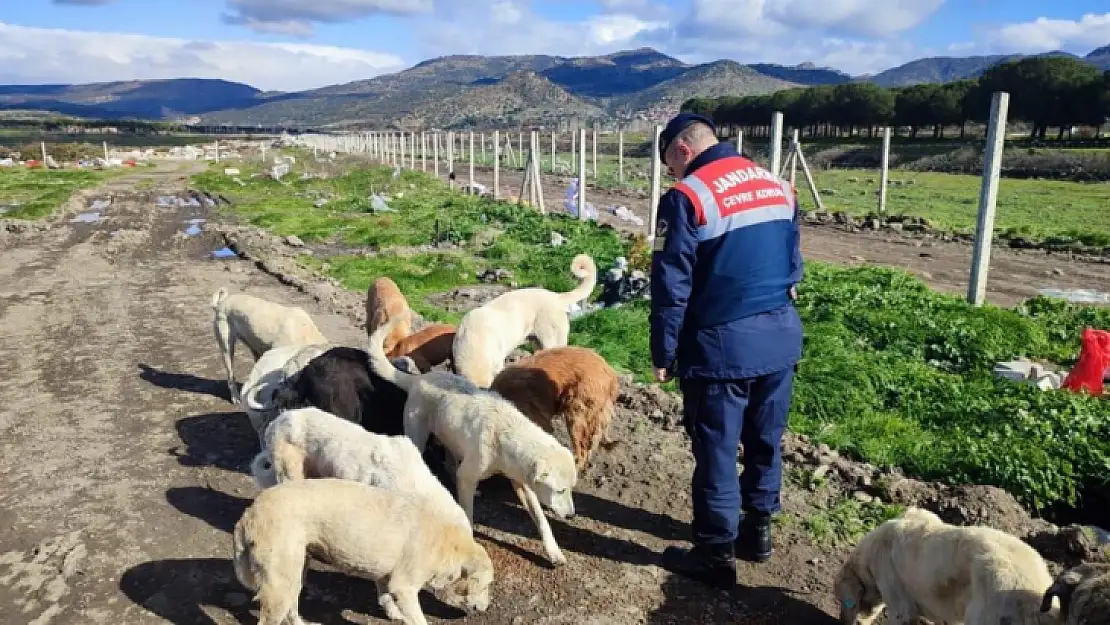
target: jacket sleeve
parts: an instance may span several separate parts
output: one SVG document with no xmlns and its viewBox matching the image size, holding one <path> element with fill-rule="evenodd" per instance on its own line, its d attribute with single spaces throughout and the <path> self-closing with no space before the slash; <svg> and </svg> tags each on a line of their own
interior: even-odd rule
<svg viewBox="0 0 1110 625">
<path fill-rule="evenodd" d="M 792 223 L 792 253 L 789 282 L 791 286 L 795 285 L 802 280 L 804 271 L 804 263 L 800 248 L 800 221 L 798 197 L 795 190 L 794 199 L 794 215 Z"/>
<path fill-rule="evenodd" d="M 696 218 L 688 199 L 679 191 L 672 189 L 661 198 L 658 210 L 656 235 L 652 257 L 651 282 L 650 344 L 653 367 L 671 369 L 676 356 L 678 341 L 691 292 L 698 240 Z"/>
</svg>

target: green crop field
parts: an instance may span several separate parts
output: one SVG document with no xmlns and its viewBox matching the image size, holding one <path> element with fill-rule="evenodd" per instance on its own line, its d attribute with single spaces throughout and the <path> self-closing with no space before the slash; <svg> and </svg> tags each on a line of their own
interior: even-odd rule
<svg viewBox="0 0 1110 625">
<path fill-rule="evenodd" d="M 798 373 L 790 427 L 876 465 L 896 465 L 919 477 L 957 483 L 984 483 L 1005 487 L 1031 507 L 1074 502 L 1084 488 L 1102 488 L 1110 463 L 1110 409 L 1102 400 L 1065 392 L 1041 392 L 1034 387 L 990 378 L 990 368 L 995 361 L 1023 356 L 1069 365 L 1077 357 L 1080 333 L 1085 326 L 1110 328 L 1110 310 L 1038 298 L 1016 309 L 972 308 L 960 299 L 936 293 L 907 273 L 879 268 L 846 269 L 810 261 L 800 291 L 799 308 L 806 327 L 805 356 Z M 542 217 L 530 209 L 456 193 L 418 172 L 407 171 L 391 181 L 389 168 L 374 167 L 327 179 L 292 179 L 288 184 L 253 178 L 242 188 L 215 170 L 195 178 L 196 186 L 232 197 L 238 217 L 283 235 L 296 234 L 306 241 L 380 250 L 372 257 L 354 253 L 304 259 L 354 290 L 363 291 L 374 278 L 385 274 L 396 280 L 415 310 L 435 320 L 456 321 L 457 317 L 435 307 L 426 297 L 475 281 L 475 273 L 487 268 L 508 268 L 520 286 L 539 285 L 563 291 L 573 286 L 568 263 L 577 252 L 591 253 L 603 271 L 617 255 L 637 256 L 616 232 L 561 216 Z M 614 366 L 647 381 L 650 367 L 646 302 L 588 314 L 573 321 L 571 343 L 596 348 Z M 393 212 L 372 215 L 367 198 L 372 190 L 390 193 Z M 442 252 L 419 248 L 438 240 L 457 244 Z M 568 243 L 551 248 L 550 232 L 560 232 Z M 321 208 L 313 205 L 319 196 L 330 198 Z"/>
</svg>

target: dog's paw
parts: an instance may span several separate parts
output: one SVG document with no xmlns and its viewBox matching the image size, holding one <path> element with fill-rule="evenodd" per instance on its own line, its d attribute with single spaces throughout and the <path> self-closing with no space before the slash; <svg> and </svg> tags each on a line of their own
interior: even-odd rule
<svg viewBox="0 0 1110 625">
<path fill-rule="evenodd" d="M 563 566 L 567 564 L 567 560 L 565 556 L 560 551 L 548 552 L 549 559 L 554 567 L 559 567 Z"/>
<path fill-rule="evenodd" d="M 395 621 L 404 621 L 404 614 L 401 612 L 392 596 L 386 593 L 379 596 L 379 604 L 385 613 L 388 620 Z"/>
</svg>

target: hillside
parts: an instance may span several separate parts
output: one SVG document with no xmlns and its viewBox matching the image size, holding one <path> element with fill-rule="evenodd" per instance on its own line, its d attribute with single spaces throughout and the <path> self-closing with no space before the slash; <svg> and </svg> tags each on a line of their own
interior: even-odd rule
<svg viewBox="0 0 1110 625">
<path fill-rule="evenodd" d="M 1085 57 L 1086 60 L 1103 70 L 1110 70 L 1110 45 L 1096 49 Z"/>
<path fill-rule="evenodd" d="M 263 97 L 260 91 L 248 85 L 213 79 L 171 79 L 160 80 L 95 83 L 80 85 L 18 85 L 0 86 L 0 109 L 29 109 L 46 110 L 69 115 L 107 119 L 132 118 L 157 119 L 171 119 L 185 115 L 195 115 L 225 108 L 236 108 L 253 105 Z"/>
<path fill-rule="evenodd" d="M 477 121 L 510 126 L 541 124 L 552 125 L 562 120 L 600 118 L 605 117 L 606 110 L 574 96 L 549 80 L 531 71 L 517 71 L 490 85 L 469 89 L 440 101 L 429 102 L 418 107 L 400 123 L 407 127 L 427 127 L 449 129 L 472 127 Z"/>
<path fill-rule="evenodd" d="M 916 60 L 880 73 L 869 79 L 883 87 L 894 87 L 925 83 L 943 83 L 978 77 L 991 67 L 1008 61 L 1024 59 L 1026 55 L 1014 54 L 1009 55 L 974 56 L 968 57 L 933 57 Z M 1066 56 L 1080 58 L 1065 52 L 1055 51 L 1031 56 Z M 1110 61 L 1110 55 L 1105 60 Z"/>
<path fill-rule="evenodd" d="M 851 75 L 832 68 L 820 68 L 811 63 L 805 63 L 795 66 L 787 66 L 775 64 L 758 63 L 747 65 L 752 69 L 764 75 L 794 83 L 811 86 L 822 85 L 831 85 L 847 83 L 854 79 Z"/>
<path fill-rule="evenodd" d="M 757 95 L 794 87 L 799 85 L 759 73 L 747 66 L 731 61 L 719 61 L 696 66 L 673 78 L 626 97 L 617 99 L 615 103 L 621 110 L 632 111 L 642 110 L 655 106 L 677 106 L 687 99 L 697 96 L 706 97 Z"/>
<path fill-rule="evenodd" d="M 580 96 L 602 98 L 625 95 L 640 91 L 680 75 L 691 67 L 678 60 L 647 48 L 598 57 L 585 57 L 572 59 L 544 71 L 543 75 L 554 83 Z"/>
</svg>

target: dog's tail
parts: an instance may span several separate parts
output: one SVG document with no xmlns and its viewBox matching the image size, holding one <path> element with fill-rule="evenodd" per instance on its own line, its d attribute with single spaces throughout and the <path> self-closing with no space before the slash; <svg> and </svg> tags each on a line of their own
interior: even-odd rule
<svg viewBox="0 0 1110 625">
<path fill-rule="evenodd" d="M 384 341 L 394 326 L 401 321 L 400 317 L 395 317 L 372 333 L 369 339 L 368 351 L 370 368 L 376 374 L 407 392 L 417 383 L 419 376 L 399 370 L 387 357 L 384 350 Z"/>
<path fill-rule="evenodd" d="M 225 285 L 216 291 L 211 300 L 211 308 L 215 311 L 219 311 L 223 302 L 227 297 L 229 293 L 228 289 Z"/>
<path fill-rule="evenodd" d="M 272 454 L 267 450 L 263 450 L 254 457 L 250 465 L 250 473 L 256 484 L 261 489 L 265 489 L 276 485 L 277 481 L 276 472 L 274 468 Z"/>
<path fill-rule="evenodd" d="M 571 291 L 559 294 L 563 304 L 568 307 L 589 297 L 597 284 L 597 270 L 595 262 L 592 257 L 586 254 L 578 254 L 573 260 L 570 268 L 572 273 L 579 281 L 579 285 Z"/>
<path fill-rule="evenodd" d="M 261 578 L 264 573 L 253 553 L 255 546 L 254 542 L 248 533 L 245 522 L 248 517 L 243 516 L 236 524 L 233 531 L 233 555 L 232 559 L 234 571 L 237 579 L 245 587 L 256 593 L 263 583 Z"/>
</svg>

